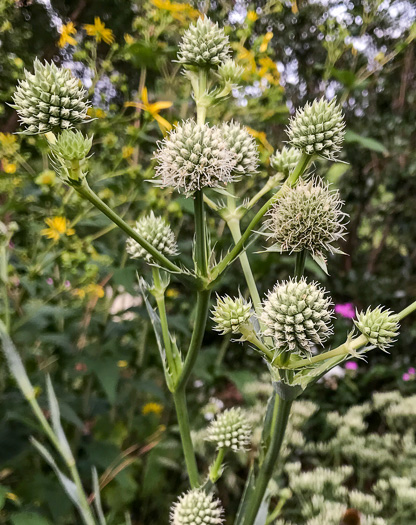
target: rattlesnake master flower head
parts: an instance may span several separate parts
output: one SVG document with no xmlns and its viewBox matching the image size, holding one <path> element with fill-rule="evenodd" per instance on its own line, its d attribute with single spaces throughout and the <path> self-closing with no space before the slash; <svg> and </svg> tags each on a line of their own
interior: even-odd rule
<svg viewBox="0 0 416 525">
<path fill-rule="evenodd" d="M 200 18 L 196 23 L 191 25 L 184 35 L 179 45 L 178 62 L 188 66 L 193 66 L 203 68 L 216 68 L 221 64 L 229 59 L 231 51 L 228 38 L 225 34 L 223 28 L 220 28 L 217 23 L 213 23 L 208 17 Z"/>
<path fill-rule="evenodd" d="M 246 302 L 241 296 L 237 298 L 232 298 L 226 295 L 222 297 L 217 296 L 217 302 L 211 313 L 212 313 L 212 320 L 217 324 L 213 329 L 224 335 L 228 333 L 238 334 L 242 325 L 249 323 L 252 313 L 252 305 L 250 301 Z"/>
<path fill-rule="evenodd" d="M 220 65 L 216 73 L 216 74 L 224 84 L 228 83 L 233 85 L 238 84 L 244 72 L 244 68 L 240 66 L 232 59 L 228 59 Z"/>
<path fill-rule="evenodd" d="M 206 494 L 204 490 L 194 489 L 180 496 L 177 502 L 171 507 L 170 521 L 170 525 L 218 525 L 223 523 L 223 509 L 219 500 L 215 498 L 212 494 Z"/>
<path fill-rule="evenodd" d="M 222 123 L 221 130 L 228 149 L 235 154 L 235 159 L 236 163 L 234 167 L 234 172 L 238 175 L 249 175 L 255 173 L 257 169 L 259 160 L 258 149 L 254 137 L 247 132 L 246 128 L 235 122 L 231 122 L 227 123 Z"/>
<path fill-rule="evenodd" d="M 325 290 L 319 287 L 317 283 L 308 283 L 303 276 L 300 280 L 296 279 L 277 283 L 264 302 L 261 320 L 265 327 L 264 335 L 272 337 L 278 353 L 289 351 L 304 356 L 309 356 L 313 345 L 317 344 L 322 345 L 332 333 L 331 318 L 333 316 L 332 303 Z"/>
<path fill-rule="evenodd" d="M 304 107 L 296 111 L 296 115 L 292 118 L 288 127 L 287 132 L 291 145 L 297 148 L 308 155 L 318 155 L 332 160 L 341 149 L 345 132 L 344 130 L 345 126 L 344 117 L 340 106 L 336 104 L 335 98 L 329 102 L 323 98 L 312 103 L 307 103 Z"/>
<path fill-rule="evenodd" d="M 188 120 L 179 125 L 158 145 L 159 149 L 154 155 L 158 163 L 156 167 L 156 175 L 160 180 L 161 187 L 172 187 L 188 195 L 204 187 L 217 187 L 233 181 L 233 171 L 236 165 L 236 155 L 228 149 L 227 142 L 224 138 L 221 129 L 215 126 L 211 127 L 207 124 L 201 125 L 192 120 Z"/>
<path fill-rule="evenodd" d="M 170 227 L 162 217 L 156 217 L 152 211 L 149 215 L 143 217 L 137 221 L 134 230 L 153 246 L 166 256 L 174 256 L 178 254 L 178 248 L 174 234 Z M 144 248 L 131 238 L 128 238 L 126 245 L 126 250 L 132 258 L 143 258 L 149 263 L 153 262 L 152 256 Z"/>
<path fill-rule="evenodd" d="M 357 318 L 354 322 L 359 331 L 366 336 L 370 344 L 375 346 L 383 350 L 385 350 L 392 345 L 398 336 L 400 326 L 396 315 L 391 311 L 380 306 L 372 310 L 369 307 L 365 312 L 357 313 Z"/>
<path fill-rule="evenodd" d="M 17 111 L 21 123 L 26 127 L 24 134 L 43 134 L 58 129 L 68 129 L 77 124 L 88 121 L 87 115 L 88 103 L 86 102 L 87 92 L 80 84 L 80 80 L 74 77 L 69 69 L 57 67 L 54 63 L 42 63 L 36 59 L 34 65 L 34 74 L 25 71 L 25 78 L 18 83 L 13 99 L 14 103 L 13 108 Z"/>
<path fill-rule="evenodd" d="M 210 425 L 207 430 L 207 440 L 216 444 L 217 449 L 225 448 L 229 448 L 236 452 L 246 450 L 251 441 L 252 430 L 250 426 L 247 422 L 247 417 L 239 407 L 233 407 L 218 415 L 214 421 Z"/>
<path fill-rule="evenodd" d="M 92 141 L 93 137 L 84 136 L 80 131 L 68 130 L 63 130 L 56 138 L 56 143 L 50 143 L 50 149 L 54 156 L 61 158 L 66 161 L 80 161 L 88 157 L 88 155 L 92 146 Z"/>
<path fill-rule="evenodd" d="M 294 147 L 289 147 L 284 146 L 281 151 L 276 151 L 275 154 L 270 157 L 270 166 L 278 172 L 283 174 L 287 177 L 293 170 L 296 166 L 299 160 L 301 155 L 301 151 Z"/>
<path fill-rule="evenodd" d="M 343 203 L 337 190 L 330 191 L 328 184 L 317 178 L 313 178 L 307 181 L 301 180 L 294 188 L 290 188 L 273 206 L 268 214 L 269 218 L 265 223 L 269 234 L 269 238 L 274 240 L 281 252 L 287 251 L 291 253 L 306 250 L 325 259 L 325 252 L 333 253 L 341 251 L 332 245 L 344 238 L 346 226 L 344 220 L 346 216 L 341 210 Z"/>
</svg>

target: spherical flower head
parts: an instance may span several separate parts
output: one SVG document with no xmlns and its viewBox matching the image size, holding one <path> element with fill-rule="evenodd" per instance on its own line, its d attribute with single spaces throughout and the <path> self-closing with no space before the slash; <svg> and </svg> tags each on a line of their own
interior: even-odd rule
<svg viewBox="0 0 416 525">
<path fill-rule="evenodd" d="M 276 151 L 275 154 L 270 157 L 270 164 L 277 172 L 282 173 L 286 177 L 293 171 L 297 164 L 301 156 L 301 151 L 294 147 L 287 147 L 285 145 L 281 151 Z"/>
<path fill-rule="evenodd" d="M 216 73 L 222 83 L 235 85 L 238 84 L 244 72 L 244 68 L 240 66 L 232 59 L 228 59 L 219 66 Z"/>
<path fill-rule="evenodd" d="M 398 336 L 400 327 L 397 315 L 391 311 L 380 306 L 372 310 L 369 307 L 366 312 L 357 313 L 357 318 L 354 322 L 359 331 L 367 338 L 369 343 L 379 348 L 384 351 L 392 345 Z"/>
<path fill-rule="evenodd" d="M 64 130 L 58 135 L 55 143 L 50 145 L 50 149 L 54 156 L 62 159 L 66 161 L 81 161 L 87 157 L 92 146 L 92 137 L 84 136 L 80 131 L 68 130 Z"/>
<path fill-rule="evenodd" d="M 88 120 L 87 114 L 88 104 L 86 100 L 87 92 L 80 84 L 80 80 L 74 77 L 69 69 L 57 67 L 54 63 L 42 63 L 36 59 L 34 65 L 34 74 L 25 71 L 25 78 L 18 83 L 13 99 L 14 103 L 13 108 L 17 111 L 21 123 L 26 127 L 24 134 L 42 134 L 59 129 L 65 130 Z"/>
<path fill-rule="evenodd" d="M 170 525 L 217 525 L 223 523 L 223 509 L 219 500 L 215 498 L 212 494 L 206 494 L 202 489 L 193 489 L 180 496 L 178 500 L 172 507 L 170 517 Z"/>
<path fill-rule="evenodd" d="M 292 118 L 288 127 L 287 132 L 291 145 L 297 148 L 308 155 L 316 155 L 333 160 L 341 148 L 343 142 L 345 131 L 344 132 L 345 125 L 344 118 L 341 107 L 336 104 L 335 98 L 329 102 L 323 98 L 319 100 L 315 100 L 312 104 L 308 103 L 301 109 L 297 110 L 296 115 Z"/>
<path fill-rule="evenodd" d="M 211 21 L 208 17 L 200 18 L 196 23 L 191 25 L 184 35 L 179 45 L 178 62 L 188 66 L 193 66 L 203 68 L 216 68 L 221 64 L 229 59 L 231 50 L 228 37 L 225 34 L 223 28 L 219 28 L 218 24 Z"/>
<path fill-rule="evenodd" d="M 274 241 L 281 252 L 287 251 L 291 253 L 306 250 L 325 259 L 325 253 L 339 253 L 339 249 L 333 245 L 344 238 L 346 226 L 344 220 L 346 216 L 341 210 L 343 203 L 337 190 L 330 190 L 329 185 L 317 178 L 313 178 L 307 181 L 302 180 L 293 188 L 288 189 L 281 199 L 276 202 L 268 213 L 269 218 L 266 223 L 270 239 Z"/>
<path fill-rule="evenodd" d="M 308 283 L 303 276 L 300 280 L 296 279 L 277 283 L 264 302 L 261 320 L 265 327 L 264 334 L 273 338 L 278 353 L 289 351 L 306 357 L 310 356 L 312 346 L 316 344 L 322 345 L 332 333 L 331 320 L 333 316 L 332 303 L 325 290 L 320 288 L 316 282 Z"/>
<path fill-rule="evenodd" d="M 152 211 L 150 214 L 138 220 L 134 228 L 135 231 L 155 248 L 167 256 L 174 256 L 178 254 L 178 248 L 174 234 L 167 222 L 161 217 L 156 217 Z M 128 238 L 126 245 L 126 249 L 129 255 L 133 258 L 144 258 L 149 264 L 153 262 L 152 256 L 139 244 L 133 238 Z"/>
<path fill-rule="evenodd" d="M 238 334 L 242 325 L 249 323 L 252 313 L 252 306 L 251 301 L 246 302 L 241 296 L 237 298 L 232 298 L 226 295 L 227 296 L 221 297 L 217 296 L 217 302 L 212 312 L 212 319 L 216 324 L 214 329 L 224 335 L 228 333 Z"/>
<path fill-rule="evenodd" d="M 250 426 L 247 422 L 247 417 L 239 407 L 235 407 L 225 411 L 217 416 L 215 420 L 209 425 L 207 433 L 207 440 L 216 444 L 217 449 L 225 448 L 229 448 L 236 452 L 241 451 L 246 451 L 251 441 L 252 430 Z"/>
<path fill-rule="evenodd" d="M 222 123 L 221 130 L 228 149 L 235 154 L 236 163 L 234 169 L 235 175 L 249 175 L 255 173 L 258 167 L 259 159 L 258 149 L 254 137 L 248 133 L 246 128 L 235 122 L 231 122 L 227 123 Z"/>
<path fill-rule="evenodd" d="M 154 155 L 158 163 L 156 167 L 156 175 L 160 180 L 161 187 L 172 187 L 188 195 L 204 187 L 218 187 L 233 181 L 233 171 L 236 165 L 236 155 L 228 149 L 227 144 L 220 129 L 216 126 L 211 127 L 207 124 L 198 124 L 192 120 L 188 120 L 177 126 L 158 146 L 158 150 Z"/>
</svg>

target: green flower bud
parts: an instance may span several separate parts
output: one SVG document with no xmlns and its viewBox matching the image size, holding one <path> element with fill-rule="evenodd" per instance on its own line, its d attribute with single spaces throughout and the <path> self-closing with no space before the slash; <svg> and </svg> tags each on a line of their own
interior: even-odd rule
<svg viewBox="0 0 416 525">
<path fill-rule="evenodd" d="M 88 105 L 86 101 L 87 91 L 80 85 L 80 80 L 74 77 L 69 69 L 59 68 L 53 63 L 42 64 L 37 58 L 34 64 L 34 75 L 25 70 L 25 78 L 18 83 L 13 99 L 14 103 L 11 107 L 17 110 L 21 123 L 26 127 L 24 134 L 43 134 L 56 129 L 69 129 L 75 125 L 88 121 L 87 113 Z"/>
<path fill-rule="evenodd" d="M 192 24 L 184 34 L 182 39 L 179 45 L 178 62 L 186 65 L 204 68 L 210 68 L 217 67 L 221 64 L 229 59 L 231 51 L 228 38 L 225 34 L 223 28 L 219 28 L 217 23 L 214 24 L 207 16 L 203 18 L 199 18 L 196 24 Z"/>
<path fill-rule="evenodd" d="M 293 171 L 297 164 L 299 160 L 301 155 L 301 151 L 296 148 L 292 147 L 288 148 L 285 145 L 281 151 L 276 151 L 275 154 L 270 157 L 270 164 L 277 172 L 281 173 L 286 177 Z"/>
<path fill-rule="evenodd" d="M 218 525 L 223 523 L 223 509 L 219 500 L 215 498 L 212 494 L 206 494 L 206 492 L 200 489 L 193 489 L 182 495 L 172 507 L 170 517 L 170 521 L 171 525 Z"/>
<path fill-rule="evenodd" d="M 291 145 L 309 155 L 316 155 L 333 160 L 335 156 L 341 149 L 345 132 L 344 130 L 345 126 L 344 118 L 341 107 L 336 104 L 335 98 L 328 102 L 323 98 L 319 100 L 315 100 L 312 104 L 308 103 L 301 109 L 297 110 L 296 115 L 292 118 L 286 131 L 288 135 Z"/>
<path fill-rule="evenodd" d="M 64 130 L 58 135 L 55 143 L 50 143 L 50 149 L 55 158 L 60 158 L 66 161 L 81 161 L 87 158 L 88 155 L 92 146 L 93 137 L 84 136 L 80 131 Z"/>
<path fill-rule="evenodd" d="M 246 450 L 251 441 L 252 430 L 250 426 L 247 422 L 247 417 L 239 407 L 235 407 L 225 411 L 217 416 L 215 420 L 209 425 L 207 432 L 207 440 L 216 444 L 217 449 L 225 448 L 229 448 L 236 452 Z"/>
<path fill-rule="evenodd" d="M 213 329 L 224 335 L 228 333 L 239 334 L 241 326 L 249 322 L 252 315 L 252 306 L 251 301 L 247 302 L 241 297 L 233 298 L 227 296 L 221 297 L 217 296 L 217 302 L 212 312 L 212 320 L 217 324 Z"/>
<path fill-rule="evenodd" d="M 174 256 L 178 254 L 178 248 L 174 234 L 170 227 L 162 217 L 156 217 L 152 211 L 148 216 L 143 217 L 137 221 L 134 230 L 155 248 L 167 256 Z M 126 243 L 126 249 L 129 255 L 133 258 L 143 258 L 149 263 L 153 262 L 152 256 L 140 245 L 134 239 L 129 238 Z"/>
<path fill-rule="evenodd" d="M 369 343 L 379 348 L 384 351 L 392 345 L 398 336 L 399 334 L 400 325 L 396 315 L 391 311 L 380 306 L 372 310 L 369 307 L 366 312 L 357 313 L 357 318 L 354 322 L 359 331 L 367 338 Z"/>
<path fill-rule="evenodd" d="M 156 176 L 160 178 L 161 187 L 172 187 L 188 195 L 204 187 L 217 187 L 232 181 L 233 177 L 232 173 L 236 165 L 236 155 L 228 149 L 227 142 L 224 138 L 221 130 L 217 126 L 211 127 L 207 124 L 201 125 L 192 120 L 188 120 L 179 125 L 158 145 L 159 149 L 155 154 L 155 158 L 158 162 L 156 169 Z"/>
<path fill-rule="evenodd" d="M 331 300 L 326 297 L 326 291 L 313 282 L 308 284 L 303 276 L 300 280 L 294 279 L 276 284 L 265 300 L 261 316 L 261 320 L 265 327 L 264 334 L 273 338 L 278 353 L 289 351 L 304 356 L 309 356 L 311 352 L 311 347 L 316 344 L 322 345 L 332 333 L 331 320 L 333 313 Z"/>
<path fill-rule="evenodd" d="M 249 175 L 255 173 L 257 169 L 259 160 L 258 149 L 254 137 L 247 132 L 246 128 L 235 122 L 228 123 L 222 123 L 221 130 L 228 149 L 235 154 L 236 163 L 233 171 L 238 175 Z"/>
<path fill-rule="evenodd" d="M 244 68 L 236 64 L 235 60 L 229 59 L 220 65 L 216 74 L 219 78 L 222 83 L 225 84 L 237 85 L 239 82 L 244 72 Z"/>
</svg>

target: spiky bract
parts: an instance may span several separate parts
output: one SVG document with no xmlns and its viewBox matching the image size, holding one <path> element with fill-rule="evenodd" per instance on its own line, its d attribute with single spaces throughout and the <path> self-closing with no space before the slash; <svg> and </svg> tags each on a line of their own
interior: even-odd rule
<svg viewBox="0 0 416 525">
<path fill-rule="evenodd" d="M 224 139 L 227 144 L 227 148 L 236 155 L 236 163 L 233 171 L 238 175 L 249 175 L 255 173 L 258 166 L 259 158 L 258 149 L 254 137 L 248 133 L 247 129 L 236 122 L 231 122 L 227 123 L 223 123 L 221 129 Z"/>
<path fill-rule="evenodd" d="M 86 101 L 87 93 L 77 78 L 73 77 L 69 69 L 57 67 L 54 63 L 41 63 L 37 58 L 34 63 L 34 74 L 25 71 L 25 78 L 18 83 L 13 99 L 14 103 L 13 108 L 17 111 L 21 123 L 26 127 L 24 134 L 43 134 L 58 129 L 69 129 L 75 125 L 86 121 L 88 105 Z"/>
<path fill-rule="evenodd" d="M 223 83 L 238 84 L 244 72 L 244 67 L 240 66 L 232 59 L 228 59 L 219 66 L 216 73 L 217 75 Z"/>
<path fill-rule="evenodd" d="M 337 104 L 335 98 L 329 102 L 323 98 L 306 104 L 303 108 L 297 110 L 295 115 L 291 120 L 287 130 L 290 143 L 295 147 L 309 155 L 318 155 L 330 159 L 334 159 L 336 154 L 341 150 L 345 132 L 344 130 L 345 126 L 344 118 L 341 107 Z"/>
<path fill-rule="evenodd" d="M 354 322 L 359 331 L 367 337 L 369 343 L 383 350 L 385 350 L 390 347 L 398 336 L 400 327 L 396 314 L 389 310 L 381 306 L 379 306 L 373 310 L 369 308 L 364 312 L 357 313 L 357 318 Z"/>
<path fill-rule="evenodd" d="M 289 147 L 284 146 L 281 151 L 276 151 L 275 154 L 270 157 L 270 165 L 278 172 L 284 174 L 286 178 L 293 170 L 296 166 L 301 156 L 301 151 L 294 147 Z"/>
<path fill-rule="evenodd" d="M 223 523 L 223 509 L 219 500 L 215 498 L 212 494 L 208 494 L 204 491 L 200 489 L 193 489 L 181 495 L 176 503 L 171 507 L 170 521 L 171 525 L 218 525 Z"/>
<path fill-rule="evenodd" d="M 235 451 L 241 451 L 246 450 L 251 440 L 252 429 L 247 422 L 247 417 L 239 407 L 233 407 L 218 415 L 208 428 L 207 433 L 207 440 L 216 444 L 217 449 L 225 448 L 229 448 Z"/>
<path fill-rule="evenodd" d="M 312 345 L 317 344 L 322 345 L 332 333 L 331 318 L 333 316 L 332 303 L 325 290 L 320 287 L 315 282 L 309 283 L 303 277 L 299 280 L 294 279 L 277 283 L 264 302 L 261 320 L 265 327 L 264 335 L 272 337 L 278 353 L 287 351 L 305 356 L 310 356 Z"/>
<path fill-rule="evenodd" d="M 51 151 L 55 157 L 59 157 L 66 161 L 80 161 L 86 158 L 88 155 L 92 146 L 92 137 L 84 136 L 80 131 L 68 130 L 64 130 L 57 136 L 55 144 L 51 143 L 50 146 Z"/>
<path fill-rule="evenodd" d="M 216 325 L 213 329 L 224 335 L 228 333 L 232 333 L 236 334 L 240 332 L 240 327 L 249 322 L 252 315 L 252 306 L 251 301 L 246 302 L 242 297 L 233 298 L 226 295 L 222 297 L 217 296 L 217 302 L 212 312 L 212 318 Z"/>
</svg>

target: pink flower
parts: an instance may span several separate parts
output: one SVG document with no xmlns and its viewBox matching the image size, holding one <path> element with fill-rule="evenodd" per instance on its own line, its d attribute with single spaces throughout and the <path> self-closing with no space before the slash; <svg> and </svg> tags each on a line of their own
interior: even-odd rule
<svg viewBox="0 0 416 525">
<path fill-rule="evenodd" d="M 354 371 L 358 369 L 358 365 L 357 362 L 353 361 L 348 361 L 347 363 L 346 361 L 345 368 L 348 370 L 352 370 Z"/>
<path fill-rule="evenodd" d="M 336 304 L 334 309 L 336 313 L 346 318 L 351 319 L 355 318 L 355 312 L 353 303 L 349 302 L 348 303 Z"/>
<path fill-rule="evenodd" d="M 47 277 L 46 282 L 48 285 L 53 285 L 54 283 L 52 278 L 48 278 Z"/>
<path fill-rule="evenodd" d="M 414 367 L 410 367 L 408 370 L 408 374 L 413 375 L 415 375 L 416 373 L 416 369 Z"/>
<path fill-rule="evenodd" d="M 404 373 L 402 376 L 403 381 L 409 381 L 411 378 L 409 374 L 408 373 Z"/>
<path fill-rule="evenodd" d="M 65 286 L 66 288 L 70 288 L 71 284 L 69 280 L 66 280 L 65 282 Z"/>
</svg>

